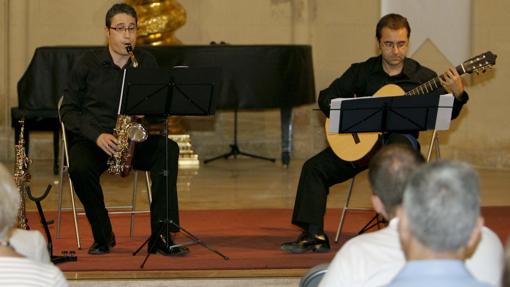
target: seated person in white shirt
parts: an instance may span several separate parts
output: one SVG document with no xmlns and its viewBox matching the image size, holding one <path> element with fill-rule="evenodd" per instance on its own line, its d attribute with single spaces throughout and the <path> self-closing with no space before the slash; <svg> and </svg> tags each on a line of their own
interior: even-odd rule
<svg viewBox="0 0 510 287">
<path fill-rule="evenodd" d="M 68 286 L 67 282 L 61 271 L 57 267 L 50 263 L 43 263 L 35 261 L 24 256 L 15 250 L 11 243 L 12 228 L 16 223 L 17 217 L 17 213 L 20 203 L 20 196 L 12 177 L 3 165 L 0 164 L 0 286 Z"/>
<path fill-rule="evenodd" d="M 391 280 L 405 264 L 405 258 L 399 241 L 397 229 L 398 221 L 396 217 L 396 210 L 401 205 L 404 188 L 408 178 L 424 161 L 421 155 L 407 146 L 398 145 L 384 146 L 370 162 L 369 171 L 369 180 L 373 191 L 372 202 L 375 210 L 389 221 L 389 226 L 380 230 L 360 235 L 346 242 L 335 256 L 319 286 L 380 286 L 388 284 Z M 482 230 L 482 238 L 476 252 L 467 261 L 467 266 L 478 279 L 495 285 L 499 285 L 502 269 L 503 252 L 501 243 L 495 233 L 485 227 Z"/>
<path fill-rule="evenodd" d="M 500 286 L 506 287 L 510 287 L 510 236 L 507 241 L 505 252 L 505 264 L 502 281 L 502 285 Z"/>
<path fill-rule="evenodd" d="M 400 240 L 407 262 L 388 286 L 394 287 L 405 286 L 464 287 L 491 286 L 476 279 L 467 268 L 464 261 L 475 249 L 482 235 L 483 219 L 480 214 L 480 199 L 479 192 L 480 186 L 478 174 L 466 163 L 451 161 L 437 161 L 421 168 L 411 176 L 405 188 L 402 206 L 397 212 L 399 220 L 398 232 Z"/>
<path fill-rule="evenodd" d="M 9 241 L 16 251 L 26 257 L 38 262 L 45 263 L 50 263 L 51 260 L 49 254 L 48 250 L 48 246 L 46 240 L 40 232 L 36 230 L 27 230 L 16 228 L 14 228 L 11 236 Z"/>
</svg>

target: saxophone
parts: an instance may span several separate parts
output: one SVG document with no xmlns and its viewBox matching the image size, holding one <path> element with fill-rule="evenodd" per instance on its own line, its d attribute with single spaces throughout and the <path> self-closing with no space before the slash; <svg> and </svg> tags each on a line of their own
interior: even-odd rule
<svg viewBox="0 0 510 287">
<path fill-rule="evenodd" d="M 16 156 L 15 162 L 14 179 L 19 192 L 20 192 L 20 204 L 17 215 L 17 228 L 29 230 L 28 221 L 26 217 L 26 191 L 30 180 L 29 167 L 31 161 L 26 154 L 25 150 L 24 131 L 24 120 L 20 120 L 21 129 L 18 142 L 15 146 L 15 150 Z"/>
<path fill-rule="evenodd" d="M 146 140 L 148 136 L 148 133 L 141 123 L 136 120 L 134 116 L 123 115 L 119 114 L 117 118 L 116 125 L 114 129 L 113 134 L 117 139 L 119 143 L 118 146 L 118 150 L 107 160 L 108 168 L 108 173 L 116 175 L 120 175 L 124 177 L 128 175 L 132 167 L 132 161 L 134 150 L 134 144 L 138 142 L 142 142 Z M 127 45 L 126 50 L 129 54 L 133 68 L 137 68 L 139 65 L 133 53 L 133 49 L 131 45 Z"/>
</svg>

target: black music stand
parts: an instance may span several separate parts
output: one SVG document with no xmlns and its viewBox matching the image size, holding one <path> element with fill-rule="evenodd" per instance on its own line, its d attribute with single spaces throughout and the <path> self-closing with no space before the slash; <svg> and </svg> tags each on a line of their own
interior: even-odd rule
<svg viewBox="0 0 510 287">
<path fill-rule="evenodd" d="M 443 95 L 404 96 L 382 97 L 370 97 L 337 99 L 333 99 L 331 103 L 330 118 L 330 126 L 327 132 L 334 133 L 352 133 L 355 141 L 357 140 L 356 133 L 363 132 L 399 132 L 404 133 L 409 132 L 429 130 L 447 130 L 450 124 L 453 105 L 454 100 L 452 94 Z M 358 235 L 363 233 L 380 223 L 385 224 L 385 220 L 381 220 L 377 213 L 358 233 Z"/>
<path fill-rule="evenodd" d="M 430 130 L 447 130 L 449 127 L 453 105 L 453 95 L 442 95 L 406 96 L 378 97 L 365 97 L 359 98 L 337 99 L 332 100 L 331 104 L 329 132 L 334 133 L 384 132 L 406 132 Z"/>
<path fill-rule="evenodd" d="M 176 67 L 171 69 L 134 69 L 124 70 L 123 82 L 121 93 L 121 104 L 120 113 L 127 115 L 140 115 L 163 118 L 165 119 L 164 137 L 168 139 L 168 116 L 174 115 L 185 115 L 202 116 L 214 114 L 216 106 L 215 102 L 220 84 L 220 69 L 212 67 L 191 68 L 187 67 Z M 167 236 L 170 232 L 170 225 L 181 231 L 192 240 L 188 243 L 165 246 L 170 249 L 195 244 L 199 244 L 227 260 L 228 258 L 216 250 L 211 248 L 201 240 L 173 221 L 169 219 L 168 210 L 169 201 L 168 196 L 168 180 L 166 180 L 166 214 L 165 219 L 161 221 L 159 227 L 150 236 L 132 255 L 136 255 L 146 244 L 154 242 L 160 235 Z M 168 175 L 168 160 L 166 160 L 166 166 L 162 173 L 166 178 Z M 140 267 L 143 268 L 151 253 L 150 249 Z M 168 141 L 165 140 L 165 158 L 168 159 Z M 169 244 L 168 239 L 164 243 Z"/>
</svg>

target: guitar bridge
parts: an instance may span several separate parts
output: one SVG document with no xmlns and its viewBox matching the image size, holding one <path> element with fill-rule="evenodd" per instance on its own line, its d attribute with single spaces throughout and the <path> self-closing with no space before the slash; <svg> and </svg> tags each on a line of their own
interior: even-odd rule
<svg viewBox="0 0 510 287">
<path fill-rule="evenodd" d="M 352 133 L 352 136 L 354 140 L 355 144 L 359 144 L 360 142 L 360 141 L 359 137 L 357 133 Z"/>
</svg>

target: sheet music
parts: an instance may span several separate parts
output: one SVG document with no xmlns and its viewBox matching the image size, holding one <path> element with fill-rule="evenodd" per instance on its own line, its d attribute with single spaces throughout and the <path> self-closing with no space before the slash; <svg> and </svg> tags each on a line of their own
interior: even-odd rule
<svg viewBox="0 0 510 287">
<path fill-rule="evenodd" d="M 451 94 L 440 95 L 438 107 L 438 111 L 436 119 L 435 129 L 438 130 L 448 130 L 450 125 L 453 107 L 454 100 L 454 96 L 450 93 Z"/>
<path fill-rule="evenodd" d="M 328 133 L 333 134 L 338 134 L 339 128 L 340 130 L 339 124 L 340 126 L 341 110 L 342 102 L 345 101 L 362 99 L 369 98 L 373 98 L 370 96 L 366 97 L 346 98 L 336 98 L 331 100 L 330 107 L 330 123 L 328 129 Z"/>
</svg>

